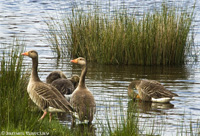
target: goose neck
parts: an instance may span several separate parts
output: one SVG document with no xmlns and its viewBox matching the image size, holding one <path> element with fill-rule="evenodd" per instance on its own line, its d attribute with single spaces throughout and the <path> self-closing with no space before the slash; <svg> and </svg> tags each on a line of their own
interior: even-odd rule
<svg viewBox="0 0 200 136">
<path fill-rule="evenodd" d="M 38 58 L 34 58 L 33 60 L 32 58 L 32 68 L 31 79 L 34 81 L 40 81 L 39 77 L 38 76 L 38 70 L 37 72 L 38 66 Z"/>
<path fill-rule="evenodd" d="M 128 88 L 128 96 L 130 97 L 134 97 L 135 99 L 136 94 L 133 89 L 133 87 L 134 89 L 137 83 L 136 81 L 132 81 L 129 85 Z"/>
<path fill-rule="evenodd" d="M 87 72 L 87 68 L 86 64 L 82 66 L 82 70 L 79 83 L 79 86 L 84 87 L 85 87 L 85 77 Z"/>
</svg>

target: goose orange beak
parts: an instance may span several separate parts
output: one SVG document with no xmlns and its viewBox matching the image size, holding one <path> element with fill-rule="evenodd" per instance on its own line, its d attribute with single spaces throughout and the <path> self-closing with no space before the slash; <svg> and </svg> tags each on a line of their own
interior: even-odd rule
<svg viewBox="0 0 200 136">
<path fill-rule="evenodd" d="M 140 99 L 140 96 L 138 95 L 135 97 L 138 99 Z"/>
<path fill-rule="evenodd" d="M 71 60 L 72 63 L 78 63 L 78 60 L 76 59 Z"/>
<path fill-rule="evenodd" d="M 28 52 L 23 52 L 25 53 L 21 53 L 21 55 L 28 56 Z"/>
</svg>

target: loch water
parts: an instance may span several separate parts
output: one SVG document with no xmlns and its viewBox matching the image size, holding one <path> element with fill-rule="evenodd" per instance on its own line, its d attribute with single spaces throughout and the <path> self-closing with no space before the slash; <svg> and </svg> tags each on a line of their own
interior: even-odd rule
<svg viewBox="0 0 200 136">
<path fill-rule="evenodd" d="M 109 120 L 113 129 L 116 127 L 116 120 L 119 121 L 122 116 L 126 117 L 128 109 L 132 108 L 136 104 L 139 110 L 139 123 L 142 129 L 140 134 L 145 134 L 152 131 L 152 127 L 154 127 L 155 134 L 166 135 L 179 135 L 179 133 L 183 128 L 184 135 L 191 134 L 191 126 L 194 135 L 200 135 L 199 125 L 200 113 L 200 66 L 199 61 L 195 62 L 191 59 L 188 63 L 182 66 L 146 66 L 124 65 L 102 65 L 94 63 L 89 63 L 86 79 L 87 86 L 93 94 L 96 100 L 97 110 L 93 123 L 94 129 L 96 135 L 101 135 L 102 127 L 107 125 L 107 120 Z M 60 22 L 59 18 L 66 14 L 70 14 L 72 7 L 78 7 L 84 10 L 87 9 L 86 7 L 95 5 L 95 0 L 90 1 L 56 0 L 58 1 L 48 0 L 0 0 L 0 52 L 8 49 L 14 38 L 12 37 L 17 37 L 25 43 L 27 51 L 31 49 L 37 50 L 39 54 L 39 75 L 42 81 L 44 81 L 49 73 L 55 70 L 61 70 L 69 77 L 76 74 L 80 76 L 81 68 L 77 65 L 71 64 L 69 57 L 62 59 L 58 59 L 52 51 L 48 43 L 44 33 L 47 28 L 45 21 L 49 21 L 53 19 Z M 163 104 L 139 102 L 137 103 L 128 98 L 127 92 L 128 84 L 134 79 L 151 79 L 159 81 L 168 89 L 179 95 L 179 97 L 175 97 L 169 104 Z M 142 15 L 143 12 L 161 7 L 162 0 L 130 0 L 126 1 L 120 0 L 111 0 L 113 1 L 100 0 L 100 7 L 106 11 L 109 8 L 114 11 L 114 9 L 119 7 L 124 4 L 131 9 L 137 10 L 138 16 Z M 193 22 L 195 35 L 194 39 L 197 53 L 198 56 L 198 48 L 200 44 L 200 1 L 196 0 L 195 17 Z M 180 0 L 176 1 L 172 0 L 167 0 L 168 3 L 180 7 L 188 7 L 189 9 L 193 8 L 195 0 Z M 71 118 L 64 114 L 59 116 L 60 123 L 68 125 L 70 128 Z M 25 58 L 24 62 L 27 66 L 32 64 L 29 58 Z"/>
</svg>

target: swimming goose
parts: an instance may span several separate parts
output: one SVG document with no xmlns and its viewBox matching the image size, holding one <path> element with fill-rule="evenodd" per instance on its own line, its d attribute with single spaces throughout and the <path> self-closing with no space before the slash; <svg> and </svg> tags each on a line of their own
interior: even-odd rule
<svg viewBox="0 0 200 136">
<path fill-rule="evenodd" d="M 38 76 L 37 68 L 38 66 L 38 54 L 35 50 L 31 50 L 29 51 L 21 54 L 32 58 L 32 71 L 30 79 L 28 84 L 27 91 L 32 101 L 44 112 L 40 119 L 38 120 L 42 120 L 46 115 L 49 110 L 53 108 L 58 109 L 60 109 L 66 112 L 72 112 L 74 111 L 70 104 L 60 92 L 54 87 L 46 83 L 43 83 Z M 51 120 L 51 112 L 50 115 L 50 122 Z"/>
<path fill-rule="evenodd" d="M 93 95 L 86 86 L 85 83 L 85 78 L 87 71 L 87 67 L 86 60 L 84 58 L 80 57 L 78 58 L 70 61 L 73 63 L 74 63 L 78 64 L 82 66 L 82 70 L 79 83 L 77 87 L 73 93 L 72 92 L 72 96 L 70 102 L 72 106 L 76 111 L 79 117 L 79 120 L 82 121 L 82 122 L 87 120 L 89 124 L 90 123 L 91 123 L 93 119 L 94 115 L 96 111 L 96 105 L 95 100 Z"/>
<path fill-rule="evenodd" d="M 138 98 L 144 101 L 150 101 L 155 102 L 166 103 L 173 99 L 171 98 L 178 95 L 174 93 L 173 93 L 165 88 L 165 87 L 158 82 L 154 80 L 133 80 L 128 87 L 128 96 L 132 98 Z M 134 92 L 133 88 L 137 89 L 138 90 L 138 94 L 135 92 Z"/>
</svg>

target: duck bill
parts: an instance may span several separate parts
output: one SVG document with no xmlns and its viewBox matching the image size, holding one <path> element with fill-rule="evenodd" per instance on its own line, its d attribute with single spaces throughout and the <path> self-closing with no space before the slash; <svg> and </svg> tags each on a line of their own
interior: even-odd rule
<svg viewBox="0 0 200 136">
<path fill-rule="evenodd" d="M 21 53 L 21 55 L 28 56 L 28 52 L 23 52 L 25 53 Z"/>
<path fill-rule="evenodd" d="M 73 63 L 78 63 L 78 60 L 76 59 L 70 61 Z"/>
</svg>

